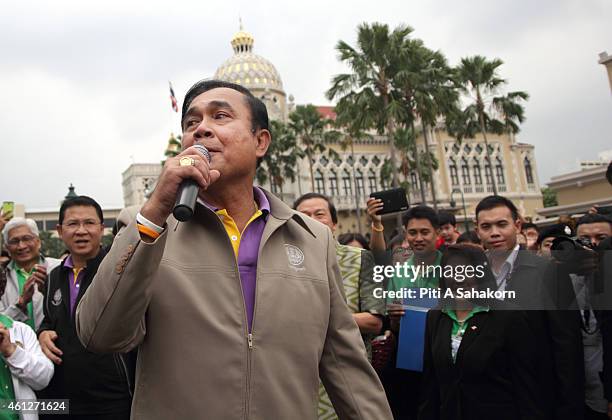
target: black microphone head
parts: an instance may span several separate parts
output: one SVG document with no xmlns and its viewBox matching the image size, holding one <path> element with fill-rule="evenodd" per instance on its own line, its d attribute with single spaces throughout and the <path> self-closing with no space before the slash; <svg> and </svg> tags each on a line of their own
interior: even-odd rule
<svg viewBox="0 0 612 420">
<path fill-rule="evenodd" d="M 209 151 L 206 148 L 206 147 L 201 144 L 197 143 L 192 146 L 197 149 L 207 160 L 210 164 L 211 158 Z"/>
<path fill-rule="evenodd" d="M 173 214 L 176 219 L 181 222 L 185 222 L 190 220 L 194 214 L 194 210 L 192 210 L 189 206 L 182 204 L 180 204 L 175 206 L 173 210 Z"/>
</svg>

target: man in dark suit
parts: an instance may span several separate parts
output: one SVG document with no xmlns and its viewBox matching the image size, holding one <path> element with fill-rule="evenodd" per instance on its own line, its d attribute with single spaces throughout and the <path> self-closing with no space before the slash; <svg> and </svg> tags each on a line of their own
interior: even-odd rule
<svg viewBox="0 0 612 420">
<path fill-rule="evenodd" d="M 522 309 L 526 309 L 530 324 L 539 340 L 533 343 L 533 351 L 540 352 L 539 375 L 541 386 L 548 391 L 550 414 L 556 419 L 578 420 L 583 418 L 584 392 L 584 373 L 582 341 L 580 331 L 580 316 L 577 310 L 567 310 L 575 304 L 575 298 L 569 276 L 561 270 L 555 262 L 539 257 L 528 251 L 520 251 L 516 236 L 521 230 L 521 221 L 516 206 L 509 200 L 500 196 L 490 196 L 483 199 L 476 207 L 477 232 L 488 254 L 491 267 L 496 278 L 498 290 L 515 291 L 516 297 L 512 303 Z"/>
</svg>

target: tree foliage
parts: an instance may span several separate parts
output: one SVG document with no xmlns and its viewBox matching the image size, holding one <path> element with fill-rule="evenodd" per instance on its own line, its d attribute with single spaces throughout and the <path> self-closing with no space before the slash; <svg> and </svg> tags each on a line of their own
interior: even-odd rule
<svg viewBox="0 0 612 420">
<path fill-rule="evenodd" d="M 555 191 L 548 187 L 541 188 L 541 192 L 543 196 L 543 204 L 545 208 L 550 207 L 557 206 L 558 204 L 557 196 Z"/>
</svg>

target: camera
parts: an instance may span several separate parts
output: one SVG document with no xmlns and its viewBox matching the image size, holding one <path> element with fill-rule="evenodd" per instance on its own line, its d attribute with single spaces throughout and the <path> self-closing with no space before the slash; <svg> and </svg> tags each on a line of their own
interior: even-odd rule
<svg viewBox="0 0 612 420">
<path fill-rule="evenodd" d="M 582 238 L 561 236 L 554 239 L 551 246 L 551 252 L 555 259 L 561 262 L 568 263 L 577 262 L 583 254 L 578 251 L 584 251 L 585 249 L 592 250 L 595 248 L 592 243 L 588 238 Z"/>
</svg>

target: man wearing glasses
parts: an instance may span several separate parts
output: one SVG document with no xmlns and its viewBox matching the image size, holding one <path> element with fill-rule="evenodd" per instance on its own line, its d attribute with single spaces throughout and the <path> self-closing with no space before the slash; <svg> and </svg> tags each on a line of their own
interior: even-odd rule
<svg viewBox="0 0 612 420">
<path fill-rule="evenodd" d="M 104 230 L 102 209 L 96 201 L 86 196 L 79 196 L 64 201 L 60 209 L 57 231 L 70 254 L 59 266 L 50 272 L 44 299 L 44 319 L 39 329 L 39 342 L 44 353 L 55 365 L 55 373 L 49 385 L 40 395 L 47 399 L 70 399 L 70 414 L 76 417 L 83 416 L 94 416 L 98 420 L 111 419 L 115 420 L 129 419 L 131 402 L 129 373 L 124 355 L 115 354 L 100 355 L 86 351 L 77 337 L 75 323 L 75 313 L 78 303 L 94 277 L 105 254 L 101 242 Z"/>
<path fill-rule="evenodd" d="M 0 313 L 18 321 L 24 322 L 36 331 L 43 320 L 43 298 L 42 291 L 46 281 L 47 273 L 59 264 L 59 260 L 52 258 L 45 258 L 40 253 L 41 243 L 37 226 L 34 220 L 20 217 L 15 217 L 6 223 L 2 232 L 4 241 L 12 261 L 7 265 L 6 276 L 7 281 L 5 291 L 0 300 Z"/>
</svg>

